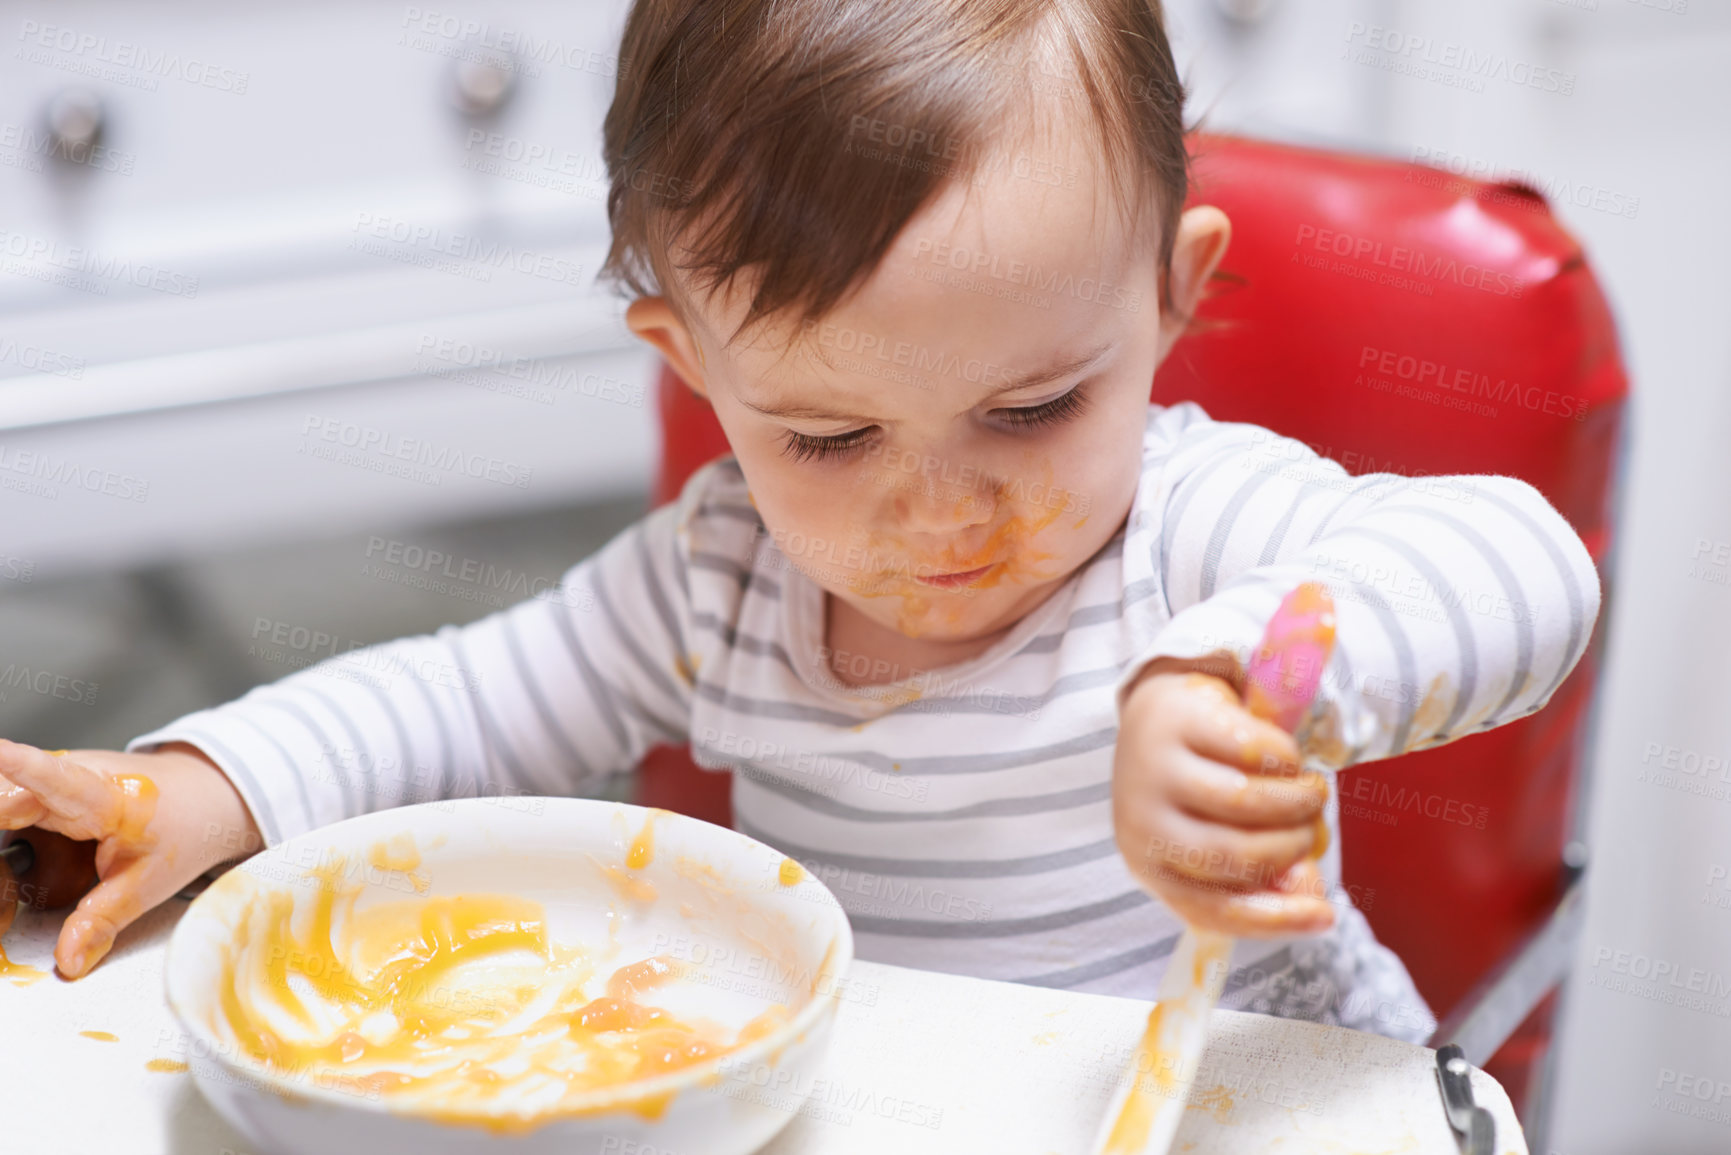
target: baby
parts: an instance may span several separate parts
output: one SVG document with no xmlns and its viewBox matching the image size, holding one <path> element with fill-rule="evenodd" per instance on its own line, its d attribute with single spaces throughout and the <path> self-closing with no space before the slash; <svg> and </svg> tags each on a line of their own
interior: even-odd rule
<svg viewBox="0 0 1731 1155">
<path fill-rule="evenodd" d="M 1230 239 L 1223 213 L 1186 202 L 1182 96 L 1157 4 L 1144 0 L 737 3 L 637 0 L 624 31 L 619 84 L 603 132 L 614 243 L 604 272 L 632 293 L 625 319 L 714 410 L 733 453 L 695 473 L 680 495 L 570 570 L 559 589 L 466 626 L 349 652 L 107 751 L 55 754 L 0 741 L 0 822 L 98 839 L 101 882 L 65 921 L 55 962 L 72 979 L 90 971 L 126 924 L 224 860 L 361 812 L 439 797 L 588 793 L 659 743 L 689 744 L 700 765 L 730 769 L 737 828 L 806 863 L 847 908 L 863 959 L 1085 991 L 1151 997 L 1184 922 L 1240 936 L 1223 1004 L 1425 1039 L 1435 1023 L 1404 969 L 1341 891 L 1332 771 L 1491 728 L 1540 709 L 1584 651 L 1600 603 L 1599 581 L 1582 542 L 1535 488 L 1509 477 L 1472 477 L 1472 502 L 1389 473 L 1354 478 L 1292 439 L 1148 399 L 1154 371 L 1181 335 Z M 1303 580 L 1325 580 L 1337 602 L 1337 644 L 1303 748 L 1241 706 L 1242 670 L 1276 604 Z M 1357 574 L 1420 578 L 1440 607 L 1403 615 Z M 1500 589 L 1519 614 L 1465 613 L 1449 590 Z"/>
</svg>

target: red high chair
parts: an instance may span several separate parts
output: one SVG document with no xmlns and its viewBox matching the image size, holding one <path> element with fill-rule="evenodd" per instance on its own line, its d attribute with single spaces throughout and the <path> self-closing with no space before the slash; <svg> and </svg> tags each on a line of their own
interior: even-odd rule
<svg viewBox="0 0 1731 1155">
<path fill-rule="evenodd" d="M 1195 399 L 1216 419 L 1250 421 L 1305 441 L 1355 473 L 1498 473 L 1534 484 L 1569 519 L 1606 577 L 1627 385 L 1609 307 L 1576 242 L 1551 215 L 1541 194 L 1519 184 L 1470 181 L 1419 165 L 1218 136 L 1198 135 L 1191 202 L 1218 205 L 1233 220 L 1233 240 L 1196 328 L 1178 344 L 1152 383 L 1155 402 Z M 1570 837 L 1610 594 L 1608 582 L 1599 622 L 1585 656 L 1544 709 L 1520 721 L 1440 747 L 1342 772 L 1344 878 L 1381 940 L 1400 954 L 1442 1022 L 1432 1045 L 1454 1040 L 1502 1082 L 1529 1127 L 1544 1126 L 1544 1060 L 1559 986 L 1571 959 L 1580 913 L 1581 851 Z M 655 500 L 670 501 L 695 468 L 728 449 L 709 408 L 664 367 L 660 384 L 664 453 Z M 663 747 L 644 760 L 639 799 L 725 824 L 730 820 L 729 775 L 697 771 L 684 750 Z"/>
</svg>

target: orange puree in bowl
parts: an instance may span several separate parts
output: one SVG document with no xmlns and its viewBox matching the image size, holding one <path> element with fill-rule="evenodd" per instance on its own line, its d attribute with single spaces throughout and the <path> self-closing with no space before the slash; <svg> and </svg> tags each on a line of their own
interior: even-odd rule
<svg viewBox="0 0 1731 1155">
<path fill-rule="evenodd" d="M 655 1118 L 671 1096 L 612 1098 L 596 1106 L 593 1094 L 715 1058 L 770 1033 L 787 1020 L 787 1008 L 776 1004 L 735 1032 L 703 1020 L 686 1022 L 644 997 L 680 978 L 680 963 L 660 955 L 617 968 L 602 982 L 584 951 L 550 942 L 540 904 L 505 894 L 466 894 L 403 899 L 356 909 L 361 884 L 341 885 L 349 864 L 340 858 L 309 871 L 310 902 L 287 889 L 261 889 L 248 897 L 224 961 L 215 1027 L 255 1062 L 289 1078 L 387 1103 L 397 1110 L 500 1131 L 524 1131 L 558 1116 L 626 1108 Z"/>
</svg>

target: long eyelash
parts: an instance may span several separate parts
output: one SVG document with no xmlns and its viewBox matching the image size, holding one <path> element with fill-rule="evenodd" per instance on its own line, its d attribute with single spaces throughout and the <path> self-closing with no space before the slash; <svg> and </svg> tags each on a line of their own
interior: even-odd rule
<svg viewBox="0 0 1731 1155">
<path fill-rule="evenodd" d="M 782 453 L 796 462 L 821 461 L 842 457 L 863 446 L 873 433 L 876 427 L 870 426 L 844 434 L 827 437 L 809 435 L 790 430 L 784 431 Z M 1004 409 L 997 411 L 1002 420 L 1021 428 L 1033 428 L 1060 424 L 1075 419 L 1087 408 L 1087 400 L 1082 387 L 1078 387 L 1040 406 Z"/>
<path fill-rule="evenodd" d="M 1077 387 L 1053 400 L 1038 406 L 998 410 L 999 416 L 1010 424 L 1025 428 L 1029 428 L 1059 424 L 1075 419 L 1087 408 L 1087 399 L 1081 386 Z"/>
<path fill-rule="evenodd" d="M 875 427 L 868 427 L 828 438 L 803 434 L 790 430 L 785 431 L 782 452 L 796 462 L 815 460 L 820 461 L 845 455 L 862 446 L 872 433 Z"/>
</svg>

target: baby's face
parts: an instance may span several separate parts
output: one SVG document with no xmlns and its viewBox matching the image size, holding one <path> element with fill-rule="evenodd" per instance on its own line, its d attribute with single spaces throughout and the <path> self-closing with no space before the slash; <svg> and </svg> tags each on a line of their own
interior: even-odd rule
<svg viewBox="0 0 1731 1155">
<path fill-rule="evenodd" d="M 872 620 L 908 636 L 964 642 L 1004 630 L 1036 606 L 1114 535 L 1127 514 L 1138 480 L 1143 426 L 1159 350 L 1157 248 L 1153 217 L 1133 242 L 1078 144 L 1066 155 L 1022 154 L 982 177 L 972 192 L 954 185 L 905 227 L 875 274 L 854 297 L 802 332 L 771 328 L 724 348 L 722 341 L 746 312 L 743 290 L 710 299 L 691 332 L 703 354 L 704 386 L 773 540 L 794 567 Z"/>
</svg>

